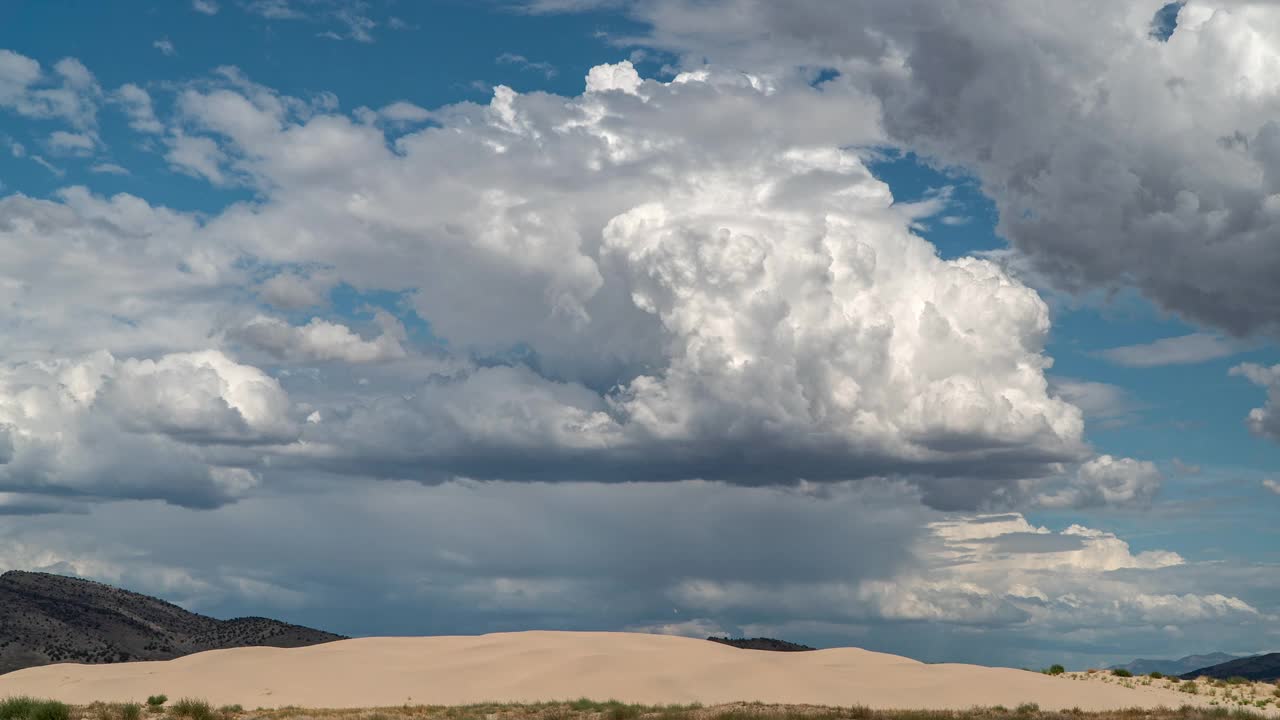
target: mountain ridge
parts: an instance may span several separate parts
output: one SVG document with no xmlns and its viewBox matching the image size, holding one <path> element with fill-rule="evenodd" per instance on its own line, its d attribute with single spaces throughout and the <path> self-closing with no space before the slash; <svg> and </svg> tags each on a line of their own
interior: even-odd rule
<svg viewBox="0 0 1280 720">
<path fill-rule="evenodd" d="M 1214 665 L 1238 659 L 1245 656 L 1234 655 L 1222 652 L 1188 655 L 1175 660 L 1167 659 L 1153 659 L 1139 658 L 1125 664 L 1108 666 L 1107 670 L 1121 669 L 1130 671 L 1135 675 L 1146 675 L 1152 672 L 1159 672 L 1166 675 L 1181 675 L 1203 667 Z"/>
<path fill-rule="evenodd" d="M 168 601 L 94 581 L 47 573 L 14 570 L 0 574 L 0 674 L 19 669 L 62 662 L 95 664 L 144 660 L 165 660 L 207 650 L 260 645 L 279 647 L 298 647 L 343 639 L 343 636 L 262 617 L 246 617 L 221 620 L 188 611 Z"/>
<path fill-rule="evenodd" d="M 1238 658 L 1225 662 L 1200 668 L 1182 675 L 1183 679 L 1194 679 L 1198 677 L 1209 677 L 1217 679 L 1224 679 L 1239 677 L 1254 681 L 1280 681 L 1280 652 Z"/>
</svg>

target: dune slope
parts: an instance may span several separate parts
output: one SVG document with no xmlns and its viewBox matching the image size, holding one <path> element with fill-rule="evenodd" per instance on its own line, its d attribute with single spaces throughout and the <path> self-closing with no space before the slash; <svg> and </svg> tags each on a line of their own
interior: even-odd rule
<svg viewBox="0 0 1280 720">
<path fill-rule="evenodd" d="M 23 694 L 54 698 L 73 703 L 138 700 L 154 693 L 205 698 L 216 704 L 237 703 L 249 708 L 286 706 L 346 708 L 411 704 L 464 704 L 488 701 L 526 702 L 586 697 L 656 704 L 750 701 L 836 705 L 860 704 L 880 708 L 950 708 L 1035 702 L 1045 709 L 1080 708 L 1090 710 L 1181 704 L 1188 696 L 1167 690 L 1133 689 L 1018 670 L 953 664 L 928 665 L 903 657 L 848 648 L 796 653 L 777 653 L 743 650 L 697 639 L 626 633 L 522 632 L 478 636 L 352 639 L 310 647 L 286 649 L 259 647 L 209 651 L 169 661 L 95 665 L 62 664 L 22 670 L 0 676 L 0 696 Z"/>
</svg>

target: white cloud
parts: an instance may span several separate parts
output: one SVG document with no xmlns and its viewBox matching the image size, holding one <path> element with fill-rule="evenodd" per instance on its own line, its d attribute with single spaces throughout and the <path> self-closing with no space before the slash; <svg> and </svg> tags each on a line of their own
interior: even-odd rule
<svg viewBox="0 0 1280 720">
<path fill-rule="evenodd" d="M 139 132 L 148 133 L 161 133 L 165 127 L 160 123 L 155 114 L 151 98 L 147 91 L 132 83 L 127 83 L 116 90 L 112 98 L 120 104 L 129 117 L 130 127 Z"/>
<path fill-rule="evenodd" d="M 1268 367 L 1252 363 L 1245 363 L 1234 367 L 1230 371 L 1231 376 L 1243 376 L 1251 382 L 1264 388 L 1267 394 L 1266 401 L 1262 407 L 1252 409 L 1246 419 L 1247 426 L 1256 434 L 1280 442 L 1280 365 Z"/>
<path fill-rule="evenodd" d="M 177 54 L 174 44 L 166 37 L 153 42 L 152 46 L 166 56 L 173 56 Z"/>
<path fill-rule="evenodd" d="M 85 156 L 93 153 L 97 143 L 93 137 L 85 133 L 72 133 L 59 130 L 50 134 L 47 144 L 50 150 L 56 154 Z"/>
<path fill-rule="evenodd" d="M 1097 355 L 1114 363 L 1131 367 L 1150 367 L 1199 363 L 1236 354 L 1248 348 L 1239 342 L 1227 340 L 1216 335 L 1193 333 L 1187 335 L 1165 338 L 1149 343 L 1117 347 L 1099 351 Z"/>
<path fill-rule="evenodd" d="M 174 169 L 196 177 L 202 178 L 217 186 L 229 185 L 233 181 L 224 171 L 223 165 L 228 158 L 213 139 L 207 137 L 177 134 L 167 139 L 169 150 L 164 157 Z"/>
<path fill-rule="evenodd" d="M 295 327 L 282 320 L 265 316 L 255 317 L 236 332 L 236 337 L 245 342 L 280 358 L 298 362 L 321 361 L 338 361 L 350 363 L 368 363 L 402 358 L 407 355 L 400 342 L 405 338 L 403 326 L 385 311 L 379 311 L 376 317 L 382 332 L 373 340 L 365 340 L 344 325 L 314 318 L 305 326 Z"/>
<path fill-rule="evenodd" d="M 431 113 L 425 109 L 405 101 L 398 101 L 382 107 L 377 113 L 383 118 L 392 122 L 408 124 L 425 122 L 431 118 Z"/>
<path fill-rule="evenodd" d="M 197 12 L 211 16 L 217 14 L 220 8 L 218 3 L 213 0 L 192 0 L 192 8 Z"/>
<path fill-rule="evenodd" d="M 1065 488 L 1042 495 L 1037 502 L 1044 507 L 1067 507 L 1116 506 L 1149 506 L 1162 484 L 1162 475 L 1152 462 L 1135 460 L 1130 458 L 1115 458 L 1109 455 L 1101 455 L 1082 464 Z"/>
<path fill-rule="evenodd" d="M 90 130 L 96 123 L 97 103 L 102 93 L 92 73 L 76 58 L 63 58 L 54 64 L 52 76 L 44 72 L 37 61 L 12 51 L 0 49 L 0 109 L 9 109 L 23 116 L 34 118 L 61 118 L 80 131 Z"/>
<path fill-rule="evenodd" d="M 290 417 L 290 402 L 278 383 L 257 369 L 235 363 L 217 351 L 163 355 L 156 360 L 116 359 L 104 351 L 80 358 L 9 364 L 0 367 L 0 425 L 5 428 L 6 459 L 0 467 L 0 489 L 27 493 L 94 497 L 157 498 L 195 507 L 209 507 L 239 498 L 256 484 L 254 474 L 237 464 L 247 458 L 235 449 L 259 443 L 289 442 L 298 433 Z"/>
<path fill-rule="evenodd" d="M 1264 479 L 1262 485 L 1274 493 L 1280 495 L 1280 481 L 1272 479 Z"/>
<path fill-rule="evenodd" d="M 114 163 L 98 163 L 90 167 L 91 172 L 102 174 L 121 175 L 129 175 L 130 173 L 126 168 Z"/>
</svg>

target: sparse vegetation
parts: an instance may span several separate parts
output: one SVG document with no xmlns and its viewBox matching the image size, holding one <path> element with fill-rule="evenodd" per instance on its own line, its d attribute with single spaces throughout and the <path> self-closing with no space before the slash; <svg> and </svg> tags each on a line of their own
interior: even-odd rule
<svg viewBox="0 0 1280 720">
<path fill-rule="evenodd" d="M 1208 707 L 1184 706 L 1178 709 L 1150 709 L 1136 708 L 1106 712 L 1087 712 L 1076 708 L 1064 711 L 1042 710 L 1036 703 L 1024 703 L 1012 709 L 1002 706 L 961 710 L 875 710 L 863 706 L 833 707 L 802 705 L 767 705 L 760 703 L 737 703 L 708 707 L 697 705 L 650 706 L 613 701 L 582 700 L 525 704 L 499 703 L 449 707 L 404 705 L 398 707 L 354 709 L 259 708 L 248 713 L 239 705 L 223 705 L 216 710 L 204 700 L 187 698 L 175 702 L 169 709 L 169 717 L 187 720 L 1261 720 L 1263 712 L 1270 711 L 1270 700 L 1237 700 Z M 13 698 L 0 702 L 0 720 L 138 720 L 127 713 L 142 713 L 140 704 L 96 704 L 74 708 L 59 703 L 28 698 Z M 1197 684 L 1189 680 L 1178 688 Z"/>
<path fill-rule="evenodd" d="M 40 700 L 28 697 L 14 697 L 0 701 L 0 720 L 70 720 L 71 710 L 68 705 L 52 700 Z"/>
<path fill-rule="evenodd" d="M 1162 679 L 1165 677 L 1164 674 L 1158 671 L 1152 671 L 1148 676 L 1153 679 Z"/>
<path fill-rule="evenodd" d="M 163 694 L 158 694 L 147 697 L 146 703 L 151 710 L 157 711 L 168 701 L 168 697 Z"/>
<path fill-rule="evenodd" d="M 175 717 L 190 720 L 216 720 L 216 716 L 212 707 L 207 701 L 190 698 L 184 698 L 175 702 L 170 709 L 170 714 Z"/>
<path fill-rule="evenodd" d="M 1198 694 L 1199 690 L 1197 683 L 1194 681 L 1185 681 L 1177 688 L 1182 692 L 1192 694 Z"/>
<path fill-rule="evenodd" d="M 1111 671 L 1111 674 L 1116 677 L 1129 678 L 1133 677 L 1133 673 L 1127 669 L 1121 668 L 1116 668 Z"/>
<path fill-rule="evenodd" d="M 1046 670 L 1046 674 L 1053 675 L 1060 675 L 1064 673 L 1065 669 L 1063 665 L 1059 664 L 1053 664 Z"/>
</svg>

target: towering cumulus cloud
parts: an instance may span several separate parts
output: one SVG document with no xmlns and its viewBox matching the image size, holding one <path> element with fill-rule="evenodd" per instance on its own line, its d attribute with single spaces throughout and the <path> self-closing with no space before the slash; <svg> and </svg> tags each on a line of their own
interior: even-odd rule
<svg viewBox="0 0 1280 720">
<path fill-rule="evenodd" d="M 629 62 L 592 68 L 583 95 L 569 98 L 497 88 L 487 105 L 459 104 L 433 112 L 434 126 L 402 134 L 374 113 L 336 114 L 328 101 L 295 100 L 254 84 L 232 69 L 178 92 L 169 143 L 196 141 L 216 150 L 188 169 L 215 182 L 246 184 L 262 196 L 202 221 L 125 196 L 104 200 L 74 188 L 55 202 L 8 198 L 11 220 L 0 235 L 20 270 L 40 272 L 22 244 L 40 225 L 51 246 L 39 262 L 83 283 L 57 304 L 17 304 L 39 329 L 5 332 L 56 335 L 63 352 L 107 351 L 139 359 L 108 362 L 106 389 L 73 405 L 77 414 L 194 463 L 237 470 L 241 490 L 270 473 L 313 470 L 436 481 L 457 476 L 513 480 L 718 480 L 742 485 L 889 477 L 910 478 L 938 508 L 1034 500 L 1056 505 L 1144 502 L 1160 481 L 1151 464 L 1106 459 L 1106 472 L 1093 472 L 1079 409 L 1049 391 L 1044 374 L 1048 312 L 1038 295 L 988 260 L 944 260 L 910 228 L 924 208 L 894 203 L 887 186 L 869 174 L 863 158 L 883 136 L 877 102 L 857 87 L 823 88 L 715 69 L 681 74 L 668 82 L 642 79 Z M 245 284 L 280 309 L 315 307 L 335 285 L 399 293 L 447 348 L 429 358 L 410 352 L 402 321 L 379 309 L 376 337 L 318 316 L 298 324 L 246 302 Z M 95 493 L 53 461 L 40 482 Z M 90 340 L 64 339 L 86 313 L 99 319 Z M 232 358 L 237 353 L 260 364 L 278 363 L 285 385 Z M 346 367 L 364 364 L 388 382 L 360 385 Z M 10 435 L 28 437 L 30 418 L 13 410 Z M 215 502 L 222 490 L 191 499 L 181 490 L 180 502 Z M 88 249 L 75 241 L 88 232 L 105 238 Z M 139 248 L 152 264 L 141 265 L 121 247 Z M 137 278 L 125 293 L 111 275 Z M 85 252 L 93 253 L 94 275 L 84 275 Z"/>
</svg>

